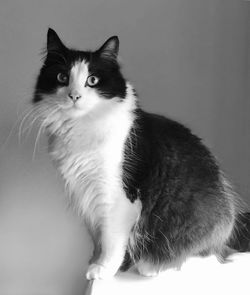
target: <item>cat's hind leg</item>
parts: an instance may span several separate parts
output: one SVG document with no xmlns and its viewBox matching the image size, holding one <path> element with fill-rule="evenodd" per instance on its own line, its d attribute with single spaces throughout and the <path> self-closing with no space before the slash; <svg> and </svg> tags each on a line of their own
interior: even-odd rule
<svg viewBox="0 0 250 295">
<path fill-rule="evenodd" d="M 157 276 L 160 272 L 161 271 L 161 267 L 160 266 L 155 264 L 152 262 L 145 260 L 142 259 L 137 262 L 136 267 L 140 275 L 148 277 L 153 277 Z"/>
<path fill-rule="evenodd" d="M 170 269 L 180 270 L 183 264 L 186 260 L 188 255 L 185 251 L 183 253 L 174 257 L 170 257 L 169 255 L 160 261 L 159 260 L 154 262 L 152 259 L 142 258 L 136 263 L 136 267 L 139 273 L 140 274 L 147 277 L 154 277 L 161 273 L 162 272 L 167 270 Z"/>
<path fill-rule="evenodd" d="M 230 248 L 227 244 L 230 239 L 232 235 L 233 229 L 234 224 L 232 219 L 232 222 L 222 223 L 216 226 L 208 242 L 209 243 L 211 244 L 210 249 L 210 254 L 214 254 L 219 262 L 222 263 L 230 262 L 230 256 L 236 252 L 234 249 Z"/>
</svg>

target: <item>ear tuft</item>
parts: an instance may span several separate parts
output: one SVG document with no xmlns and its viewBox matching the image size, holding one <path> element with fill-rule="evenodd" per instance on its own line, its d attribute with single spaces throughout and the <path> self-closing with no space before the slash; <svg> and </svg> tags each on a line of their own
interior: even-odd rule
<svg viewBox="0 0 250 295">
<path fill-rule="evenodd" d="M 97 51 L 100 55 L 100 56 L 104 58 L 115 59 L 117 58 L 119 50 L 119 39 L 117 36 L 113 36 L 109 38 Z"/>
<path fill-rule="evenodd" d="M 65 47 L 64 45 L 57 34 L 53 29 L 49 28 L 47 34 L 47 48 L 48 54 L 51 50 L 52 51 L 56 52 L 55 51 L 59 52 L 66 48 Z"/>
</svg>

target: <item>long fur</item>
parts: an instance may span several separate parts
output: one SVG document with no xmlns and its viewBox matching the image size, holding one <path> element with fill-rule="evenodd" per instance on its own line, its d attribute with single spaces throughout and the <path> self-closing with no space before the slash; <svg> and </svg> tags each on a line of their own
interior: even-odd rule
<svg viewBox="0 0 250 295">
<path fill-rule="evenodd" d="M 36 109 L 42 109 L 41 115 L 49 137 L 49 151 L 65 182 L 67 190 L 80 214 L 85 218 L 94 241 L 96 249 L 94 257 L 87 274 L 87 278 L 100 278 L 115 274 L 119 267 L 124 270 L 135 264 L 142 275 L 153 275 L 166 268 L 180 265 L 190 256 L 214 253 L 220 258 L 224 256 L 227 249 L 227 244 L 232 235 L 238 210 L 236 195 L 220 169 L 216 160 L 199 138 L 183 125 L 165 117 L 145 112 L 139 107 L 138 98 L 132 86 L 122 75 L 117 58 L 119 43 L 117 36 L 108 39 L 101 48 L 93 52 L 68 49 L 61 41 L 55 32 L 50 29 L 48 33 L 47 55 L 37 80 L 33 102 Z M 90 75 L 97 75 L 99 82 L 93 87 L 87 83 Z M 58 78 L 58 73 L 64 73 L 68 79 L 63 86 Z M 72 102 L 72 90 L 79 99 Z"/>
</svg>

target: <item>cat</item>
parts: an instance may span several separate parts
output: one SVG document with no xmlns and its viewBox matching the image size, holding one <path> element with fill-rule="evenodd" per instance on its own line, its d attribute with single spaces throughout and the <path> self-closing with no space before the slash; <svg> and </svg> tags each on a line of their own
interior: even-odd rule
<svg viewBox="0 0 250 295">
<path fill-rule="evenodd" d="M 118 55 L 119 47 L 119 40 L 117 36 L 111 37 L 96 51 L 82 51 L 69 48 L 63 43 L 55 31 L 48 28 L 46 55 L 37 79 L 32 103 L 42 121 L 42 125 L 47 131 L 49 152 L 65 183 L 66 189 L 75 207 L 86 222 L 94 244 L 94 252 L 86 274 L 87 279 L 104 279 L 114 275 L 119 270 L 126 270 L 133 265 L 142 276 L 153 276 L 170 267 L 179 267 L 189 256 L 215 254 L 219 259 L 225 257 L 228 249 L 227 244 L 233 235 L 235 222 L 238 214 L 237 196 L 221 170 L 215 158 L 201 140 L 186 127 L 179 123 L 163 116 L 146 112 L 140 106 L 138 97 L 132 85 L 126 80 L 121 72 Z"/>
</svg>

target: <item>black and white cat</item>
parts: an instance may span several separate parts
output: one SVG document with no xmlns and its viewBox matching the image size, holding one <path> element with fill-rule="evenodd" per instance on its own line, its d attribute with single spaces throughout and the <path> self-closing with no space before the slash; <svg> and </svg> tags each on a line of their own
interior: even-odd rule
<svg viewBox="0 0 250 295">
<path fill-rule="evenodd" d="M 97 51 L 80 51 L 67 48 L 52 29 L 48 29 L 47 53 L 36 84 L 33 103 L 49 136 L 49 151 L 65 182 L 67 190 L 79 212 L 85 219 L 95 245 L 94 254 L 86 275 L 88 279 L 102 279 L 114 275 L 119 268 L 125 270 L 132 265 L 136 266 L 141 275 L 152 276 L 167 268 L 181 265 L 189 256 L 213 253 L 219 257 L 225 256 L 228 242 L 232 235 L 236 217 L 238 213 L 236 196 L 221 171 L 215 159 L 199 138 L 191 133 L 189 129 L 174 121 L 158 115 L 147 113 L 139 107 L 138 98 L 131 84 L 123 77 L 117 60 L 119 41 L 116 36 L 109 38 Z"/>
</svg>

